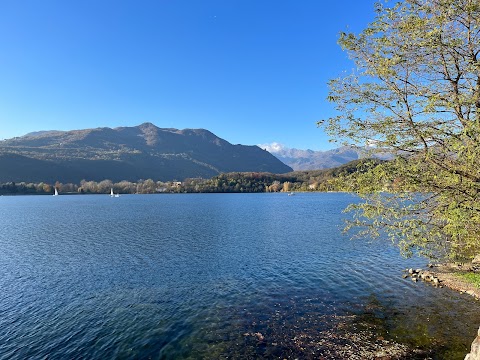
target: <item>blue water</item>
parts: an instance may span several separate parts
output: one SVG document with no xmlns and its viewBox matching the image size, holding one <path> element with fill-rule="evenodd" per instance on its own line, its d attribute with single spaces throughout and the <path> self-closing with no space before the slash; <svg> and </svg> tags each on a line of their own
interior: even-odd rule
<svg viewBox="0 0 480 360">
<path fill-rule="evenodd" d="M 289 197 L 284 194 L 125 195 L 117 199 L 104 195 L 78 196 L 0 196 L 0 358 L 47 358 L 52 359 L 95 358 L 254 358 L 284 356 L 301 350 L 278 345 L 278 341 L 294 335 L 296 328 L 317 332 L 330 326 L 327 320 L 337 316 L 368 313 L 391 339 L 398 342 L 438 348 L 448 358 L 463 358 L 480 322 L 480 307 L 473 299 L 452 291 L 402 279 L 402 270 L 408 267 L 425 267 L 427 259 L 401 259 L 396 249 L 383 242 L 353 241 L 341 234 L 345 206 L 356 199 L 350 195 L 321 193 Z M 260 346 L 244 334 L 259 332 L 268 337 Z M 306 326 L 313 316 L 317 319 L 314 328 Z"/>
</svg>

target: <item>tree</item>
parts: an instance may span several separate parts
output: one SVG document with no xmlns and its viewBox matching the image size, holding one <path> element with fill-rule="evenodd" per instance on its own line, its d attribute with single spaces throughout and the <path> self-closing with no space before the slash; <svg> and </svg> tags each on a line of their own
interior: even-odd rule
<svg viewBox="0 0 480 360">
<path fill-rule="evenodd" d="M 110 193 L 111 189 L 113 188 L 113 184 L 111 180 L 107 179 L 100 181 L 97 185 L 96 192 L 101 193 Z"/>
<path fill-rule="evenodd" d="M 329 100 L 335 103 L 338 115 L 320 122 L 331 135 L 347 143 L 370 145 L 372 152 L 389 151 L 395 158 L 351 177 L 364 201 L 348 208 L 354 211 L 354 218 L 346 228 L 358 227 L 360 235 L 377 236 L 384 233 L 408 255 L 418 250 L 429 256 L 465 260 L 480 252 L 480 38 L 480 3 L 476 0 L 406 0 L 389 7 L 376 4 L 376 19 L 361 34 L 341 33 L 339 43 L 355 63 L 356 69 L 352 74 L 330 81 Z"/>
<path fill-rule="evenodd" d="M 46 193 L 51 193 L 53 191 L 51 185 L 49 184 L 43 184 L 43 192 Z"/>
</svg>

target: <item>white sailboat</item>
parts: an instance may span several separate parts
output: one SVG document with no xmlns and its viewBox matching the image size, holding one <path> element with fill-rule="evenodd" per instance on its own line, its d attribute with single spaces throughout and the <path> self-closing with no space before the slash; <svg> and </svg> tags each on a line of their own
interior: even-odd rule
<svg viewBox="0 0 480 360">
<path fill-rule="evenodd" d="M 119 194 L 115 194 L 113 190 L 113 188 L 111 188 L 110 196 L 113 197 L 120 197 L 120 195 Z"/>
<path fill-rule="evenodd" d="M 58 196 L 58 191 L 56 187 L 54 187 L 54 192 L 53 196 Z"/>
</svg>

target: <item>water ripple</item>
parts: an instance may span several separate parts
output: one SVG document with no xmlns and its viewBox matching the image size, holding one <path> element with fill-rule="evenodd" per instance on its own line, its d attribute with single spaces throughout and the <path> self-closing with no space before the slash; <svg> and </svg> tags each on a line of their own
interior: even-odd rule
<svg viewBox="0 0 480 360">
<path fill-rule="evenodd" d="M 343 194 L 300 194 L 294 198 L 278 194 L 211 194 L 203 195 L 124 196 L 115 200 L 107 196 L 2 197 L 0 204 L 0 272 L 0 287 L 0 358 L 164 358 L 259 357 L 276 352 L 272 349 L 259 354 L 241 334 L 252 331 L 263 331 L 274 337 L 284 336 L 301 324 L 314 321 L 317 327 L 328 328 L 335 317 L 367 313 L 384 319 L 389 330 L 400 341 L 414 341 L 404 329 L 420 327 L 438 343 L 455 336 L 453 347 L 465 348 L 475 332 L 475 326 L 480 320 L 479 305 L 447 290 L 442 291 L 401 279 L 401 269 L 425 265 L 422 259 L 404 260 L 388 244 L 353 242 L 341 234 L 342 210 L 353 197 Z"/>
</svg>

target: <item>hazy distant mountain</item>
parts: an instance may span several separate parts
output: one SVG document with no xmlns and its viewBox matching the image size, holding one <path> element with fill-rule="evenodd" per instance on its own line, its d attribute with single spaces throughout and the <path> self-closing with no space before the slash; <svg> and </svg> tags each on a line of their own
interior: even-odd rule
<svg viewBox="0 0 480 360">
<path fill-rule="evenodd" d="M 129 180 L 133 181 L 150 178 L 157 180 L 182 180 L 189 177 L 211 177 L 222 172 L 263 172 L 284 173 L 292 170 L 268 152 L 256 146 L 233 145 L 205 129 L 169 129 L 159 128 L 149 122 L 135 127 L 102 128 L 68 131 L 42 131 L 28 134 L 24 136 L 0 141 L 0 182 L 15 181 L 40 182 L 78 182 L 83 179 L 100 181 L 107 178 L 113 181 Z"/>
<path fill-rule="evenodd" d="M 349 147 L 345 146 L 326 151 L 301 150 L 293 148 L 288 148 L 278 143 L 258 145 L 262 148 L 265 149 L 274 155 L 280 160 L 295 170 L 315 170 L 331 168 L 340 166 L 349 162 L 355 160 L 365 157 L 367 153 L 366 148 L 354 147 Z M 384 159 L 390 158 L 385 154 L 377 157 Z"/>
</svg>

